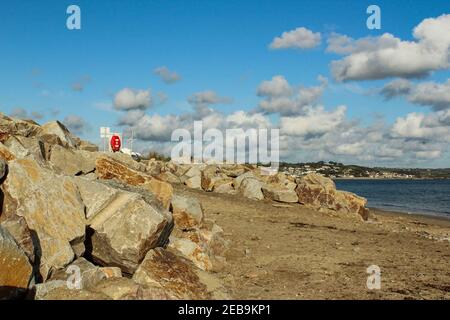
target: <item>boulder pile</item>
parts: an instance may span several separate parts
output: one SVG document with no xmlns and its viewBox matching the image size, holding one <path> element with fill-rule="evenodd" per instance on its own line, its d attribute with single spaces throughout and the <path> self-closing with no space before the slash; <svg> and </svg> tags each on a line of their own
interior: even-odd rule
<svg viewBox="0 0 450 320">
<path fill-rule="evenodd" d="M 96 146 L 73 135 L 62 123 L 55 121 L 41 126 L 33 121 L 15 119 L 0 114 L 0 299 L 161 299 L 199 299 L 230 298 L 222 283 L 210 272 L 226 263 L 224 255 L 229 245 L 223 237 L 221 228 L 205 217 L 205 213 L 198 199 L 175 194 L 170 179 L 174 179 L 176 175 L 153 168 L 124 154 L 99 152 Z"/>
<path fill-rule="evenodd" d="M 369 210 L 365 207 L 367 200 L 353 193 L 337 190 L 334 181 L 318 174 L 312 173 L 299 177 L 292 176 L 279 172 L 270 176 L 264 173 L 268 171 L 252 165 L 226 164 L 221 165 L 191 164 L 180 164 L 150 160 L 147 165 L 147 170 L 151 171 L 153 167 L 158 169 L 158 177 L 162 180 L 173 183 L 177 181 L 184 184 L 188 187 L 209 192 L 236 194 L 255 200 L 266 200 L 284 203 L 298 203 L 312 209 L 338 216 L 352 218 L 363 221 L 369 219 Z"/>
</svg>

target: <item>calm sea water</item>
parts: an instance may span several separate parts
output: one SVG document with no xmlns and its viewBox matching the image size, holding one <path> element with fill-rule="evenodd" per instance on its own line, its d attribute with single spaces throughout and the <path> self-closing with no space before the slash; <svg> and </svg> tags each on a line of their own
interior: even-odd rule
<svg viewBox="0 0 450 320">
<path fill-rule="evenodd" d="M 369 179 L 357 180 L 334 180 L 338 189 L 349 191 L 364 197 L 368 200 L 368 207 L 372 207 L 389 210 L 410 213 L 420 213 L 450 217 L 450 180 L 379 180 Z"/>
</svg>

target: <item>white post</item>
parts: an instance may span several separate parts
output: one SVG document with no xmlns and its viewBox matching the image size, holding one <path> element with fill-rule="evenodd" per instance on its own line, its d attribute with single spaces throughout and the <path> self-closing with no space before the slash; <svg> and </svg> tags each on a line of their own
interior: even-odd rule
<svg viewBox="0 0 450 320">
<path fill-rule="evenodd" d="M 131 129 L 131 134 L 130 145 L 130 149 L 132 153 L 133 151 L 133 137 L 134 139 L 133 129 Z"/>
</svg>

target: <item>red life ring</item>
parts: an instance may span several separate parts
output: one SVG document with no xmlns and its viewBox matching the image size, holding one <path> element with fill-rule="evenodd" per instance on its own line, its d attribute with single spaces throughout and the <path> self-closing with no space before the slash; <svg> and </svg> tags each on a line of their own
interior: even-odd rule
<svg viewBox="0 0 450 320">
<path fill-rule="evenodd" d="M 111 148 L 113 152 L 117 152 L 120 151 L 121 145 L 121 141 L 119 136 L 117 135 L 113 135 L 111 138 L 110 142 Z"/>
</svg>

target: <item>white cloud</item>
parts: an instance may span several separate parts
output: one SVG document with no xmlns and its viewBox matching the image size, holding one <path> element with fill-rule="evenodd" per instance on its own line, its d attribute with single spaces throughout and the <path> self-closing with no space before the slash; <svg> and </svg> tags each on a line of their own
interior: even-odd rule
<svg viewBox="0 0 450 320">
<path fill-rule="evenodd" d="M 205 117 L 209 115 L 215 111 L 211 107 L 212 105 L 221 104 L 228 104 L 233 102 L 233 99 L 229 97 L 223 97 L 218 95 L 215 91 L 209 90 L 195 93 L 188 98 L 189 103 L 194 106 L 195 112 L 195 119 L 200 119 Z"/>
<path fill-rule="evenodd" d="M 82 118 L 80 116 L 74 115 L 69 115 L 64 118 L 63 123 L 72 133 L 78 134 L 82 134 L 91 129 L 90 125 Z"/>
<path fill-rule="evenodd" d="M 281 36 L 274 38 L 271 44 L 269 48 L 276 49 L 296 48 L 301 49 L 308 49 L 313 48 L 317 46 L 321 43 L 321 35 L 319 32 L 315 33 L 308 29 L 303 27 L 300 27 L 290 31 L 283 32 Z"/>
<path fill-rule="evenodd" d="M 331 68 L 334 78 L 338 81 L 380 79 L 392 77 L 412 78 L 422 77 L 436 70 L 447 69 L 449 65 L 450 31 L 450 14 L 434 18 L 425 19 L 415 28 L 413 34 L 415 41 L 403 41 L 388 33 L 376 38 L 364 38 L 356 40 L 340 35 L 333 35 L 328 41 L 328 51 L 348 55 L 342 59 L 331 62 Z"/>
<path fill-rule="evenodd" d="M 382 88 L 380 92 L 386 99 L 390 99 L 395 97 L 398 96 L 405 95 L 409 93 L 412 87 L 412 85 L 410 81 L 403 79 L 397 79 L 388 83 Z"/>
<path fill-rule="evenodd" d="M 259 86 L 257 90 L 258 96 L 264 96 L 275 97 L 288 96 L 292 94 L 293 90 L 286 79 L 281 75 L 276 75 L 270 80 L 263 81 Z"/>
<path fill-rule="evenodd" d="M 413 139 L 426 139 L 436 141 L 450 141 L 450 110 L 446 110 L 444 111 L 440 111 L 426 115 L 422 113 L 411 113 L 403 117 L 399 117 L 394 124 L 392 128 L 392 136 Z"/>
<path fill-rule="evenodd" d="M 226 104 L 232 102 L 232 99 L 228 97 L 223 97 L 219 96 L 216 92 L 209 90 L 210 91 L 205 91 L 196 93 L 192 95 L 188 98 L 188 102 L 194 105 L 202 105 L 221 104 Z"/>
<path fill-rule="evenodd" d="M 256 113 L 250 114 L 246 112 L 241 110 L 242 111 L 237 111 L 231 114 L 226 117 L 227 127 L 236 128 L 241 128 L 245 129 L 250 128 L 269 128 L 272 126 L 270 120 L 262 114 Z"/>
<path fill-rule="evenodd" d="M 299 115 L 305 107 L 317 104 L 328 84 L 327 79 L 321 76 L 318 77 L 320 84 L 317 86 L 308 87 L 298 86 L 297 87 L 291 86 L 283 76 L 278 75 L 267 81 L 263 81 L 258 88 L 258 95 L 265 98 L 259 103 L 257 110 L 258 112 L 271 113 L 278 113 L 284 116 Z"/>
<path fill-rule="evenodd" d="M 316 108 L 309 107 L 305 110 L 305 114 L 297 117 L 282 117 L 280 120 L 280 125 L 281 133 L 292 136 L 305 136 L 303 137 L 322 135 L 333 130 L 343 122 L 345 118 L 346 106 L 339 106 L 334 111 L 328 112 L 322 107 L 314 107 Z"/>
<path fill-rule="evenodd" d="M 435 159 L 440 157 L 442 153 L 441 150 L 428 150 L 426 151 L 417 151 L 415 154 L 416 157 L 420 159 Z"/>
<path fill-rule="evenodd" d="M 450 108 L 450 78 L 444 83 L 426 82 L 418 84 L 411 92 L 408 96 L 409 101 L 416 104 L 428 106 L 432 106 L 434 110 L 441 110 Z"/>
<path fill-rule="evenodd" d="M 385 85 L 380 92 L 387 100 L 397 96 L 406 96 L 407 100 L 412 103 L 424 106 L 431 106 L 434 111 L 449 109 L 450 107 L 450 79 L 443 83 L 438 83 L 431 81 L 415 84 L 403 79 L 397 79 Z"/>
<path fill-rule="evenodd" d="M 171 134 L 174 129 L 178 128 L 183 127 L 178 116 L 172 115 L 161 116 L 157 114 L 153 115 L 148 115 L 146 114 L 136 119 L 134 124 L 132 123 L 130 118 L 128 118 L 129 125 L 133 130 L 135 137 L 142 140 L 149 141 L 170 141 Z"/>
<path fill-rule="evenodd" d="M 181 76 L 177 73 L 173 71 L 170 71 L 166 66 L 163 66 L 156 68 L 154 71 L 155 74 L 159 76 L 162 81 L 168 84 L 172 84 L 180 80 L 181 80 Z"/>
<path fill-rule="evenodd" d="M 114 100 L 114 105 L 115 109 L 120 110 L 125 110 L 123 111 L 138 109 L 144 110 L 151 106 L 152 102 L 150 90 L 136 90 L 128 88 L 125 88 L 116 93 Z"/>
</svg>

